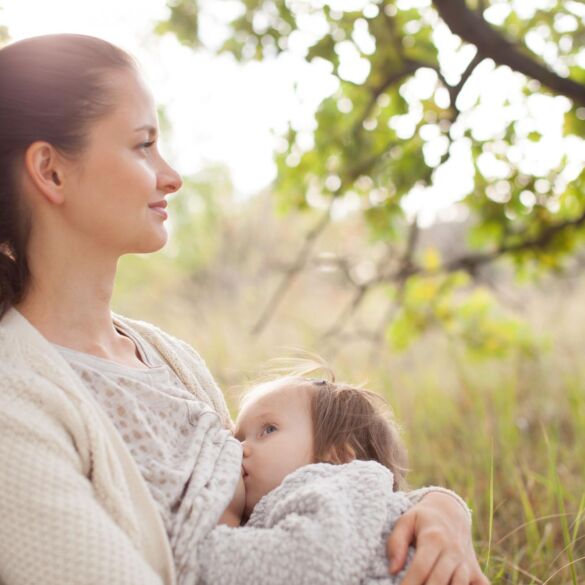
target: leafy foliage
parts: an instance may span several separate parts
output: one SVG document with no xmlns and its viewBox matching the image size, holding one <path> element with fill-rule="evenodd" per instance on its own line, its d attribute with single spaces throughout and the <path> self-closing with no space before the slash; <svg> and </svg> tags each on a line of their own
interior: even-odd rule
<svg viewBox="0 0 585 585">
<path fill-rule="evenodd" d="M 2 18 L 2 7 L 0 4 L 0 46 L 1 46 L 7 43 L 10 39 L 10 35 L 7 26 L 1 24 Z"/>
<path fill-rule="evenodd" d="M 425 253 L 412 249 L 404 253 L 402 270 L 380 274 L 361 287 L 390 285 L 402 305 L 387 335 L 399 346 L 433 322 L 489 354 L 516 343 L 523 347 L 526 333 L 485 306 L 488 293 L 485 289 L 461 301 L 473 289 L 456 275 L 462 270 L 475 278 L 480 267 L 505 255 L 513 260 L 519 273 L 559 270 L 583 240 L 585 217 L 583 156 L 574 153 L 585 152 L 584 5 L 575 1 L 543 0 L 530 6 L 513 0 L 410 0 L 367 0 L 341 3 L 330 0 L 242 0 L 230 2 L 235 15 L 225 23 L 231 32 L 220 50 L 242 61 L 272 59 L 287 51 L 299 51 L 307 61 L 326 63 L 337 89 L 322 101 L 316 113 L 312 141 L 290 125 L 286 150 L 276 155 L 278 175 L 274 190 L 281 211 L 310 210 L 313 197 L 334 201 L 357 196 L 362 200 L 360 208 L 374 240 L 394 245 L 405 232 L 404 200 L 414 191 L 433 187 L 457 150 L 466 152 L 472 182 L 461 202 L 473 220 L 468 245 L 472 252 L 464 258 L 444 258 L 432 269 L 425 265 Z M 200 14 L 212 8 L 210 3 L 187 0 L 172 1 L 170 19 L 158 27 L 159 32 L 174 31 L 182 42 L 194 46 Z M 563 110 L 564 123 L 548 161 L 536 165 L 544 147 L 554 144 L 543 129 L 542 116 L 547 109 Z M 486 85 L 511 84 L 504 99 L 491 97 Z M 512 76 L 495 62 L 519 72 Z M 495 117 L 492 126 L 485 125 L 485 116 Z M 468 328 L 455 328 L 458 317 Z M 420 299 L 415 291 L 427 291 Z M 503 338 L 495 342 L 495 331 Z"/>
<path fill-rule="evenodd" d="M 440 328 L 446 335 L 449 340 L 456 340 L 463 343 L 469 357 L 482 359 L 502 357 L 512 352 L 531 354 L 537 349 L 538 345 L 526 324 L 506 314 L 495 304 L 491 294 L 484 288 L 474 288 L 470 294 L 462 295 L 469 282 L 469 278 L 465 273 L 459 272 L 447 276 L 422 279 L 411 279 L 407 284 L 400 311 L 388 330 L 389 341 L 394 349 L 404 350 L 423 333 L 431 328 Z"/>
</svg>

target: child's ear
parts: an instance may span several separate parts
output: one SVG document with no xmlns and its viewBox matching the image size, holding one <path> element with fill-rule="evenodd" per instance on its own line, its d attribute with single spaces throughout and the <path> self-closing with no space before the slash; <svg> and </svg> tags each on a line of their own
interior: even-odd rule
<svg viewBox="0 0 585 585">
<path fill-rule="evenodd" d="M 324 460 L 326 462 L 337 465 L 344 464 L 348 463 L 356 459 L 356 455 L 355 451 L 352 446 L 346 443 L 340 446 L 332 446 Z"/>
</svg>

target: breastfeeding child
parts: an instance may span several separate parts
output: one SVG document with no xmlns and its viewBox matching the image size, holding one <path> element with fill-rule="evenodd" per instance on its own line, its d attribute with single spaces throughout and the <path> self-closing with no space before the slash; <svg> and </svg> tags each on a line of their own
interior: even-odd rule
<svg viewBox="0 0 585 585">
<path fill-rule="evenodd" d="M 233 499 L 216 528 L 206 537 L 198 551 L 200 571 L 199 583 L 228 585 L 289 583 L 318 585 L 322 584 L 399 583 L 404 574 L 389 576 L 385 542 L 395 522 L 413 503 L 407 493 L 398 491 L 404 484 L 406 453 L 389 410 L 378 396 L 366 390 L 326 381 L 290 376 L 257 386 L 245 396 L 236 424 L 236 436 L 243 444 L 242 479 Z"/>
</svg>

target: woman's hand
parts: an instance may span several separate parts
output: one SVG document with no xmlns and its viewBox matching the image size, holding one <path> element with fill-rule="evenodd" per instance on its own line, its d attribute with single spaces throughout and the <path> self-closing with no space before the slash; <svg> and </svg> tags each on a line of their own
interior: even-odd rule
<svg viewBox="0 0 585 585">
<path fill-rule="evenodd" d="M 479 566 L 472 543 L 470 522 L 465 511 L 455 498 L 447 494 L 432 491 L 399 519 L 387 541 L 388 556 L 391 561 L 389 570 L 393 574 L 398 572 L 404 567 L 410 543 L 416 546 L 415 555 L 401 585 L 489 585 L 489 581 L 483 574 Z"/>
</svg>

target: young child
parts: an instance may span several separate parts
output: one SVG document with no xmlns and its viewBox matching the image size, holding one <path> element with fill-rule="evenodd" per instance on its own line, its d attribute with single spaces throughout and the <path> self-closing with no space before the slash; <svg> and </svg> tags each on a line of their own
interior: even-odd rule
<svg viewBox="0 0 585 585">
<path fill-rule="evenodd" d="M 259 385 L 245 396 L 236 424 L 236 437 L 243 443 L 243 477 L 232 502 L 221 519 L 221 524 L 206 537 L 198 551 L 201 571 L 199 583 L 228 585 L 289 583 L 318 585 L 322 584 L 399 583 L 403 574 L 389 577 L 385 543 L 394 523 L 411 505 L 409 498 L 398 490 L 404 483 L 406 453 L 389 410 L 382 407 L 382 399 L 371 392 L 341 384 L 292 376 Z M 246 526 L 237 528 L 243 517 Z"/>
</svg>

